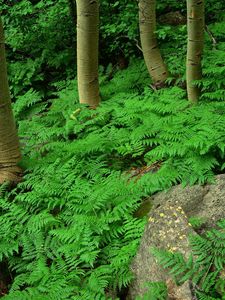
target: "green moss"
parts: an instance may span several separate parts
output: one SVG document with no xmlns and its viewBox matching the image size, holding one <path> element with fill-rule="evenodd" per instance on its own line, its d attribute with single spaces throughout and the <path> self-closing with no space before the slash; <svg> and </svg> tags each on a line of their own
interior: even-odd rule
<svg viewBox="0 0 225 300">
<path fill-rule="evenodd" d="M 138 218 L 142 218 L 146 216 L 150 211 L 153 205 L 150 199 L 148 199 L 144 201 L 139 208 L 134 214 L 134 216 Z"/>
</svg>

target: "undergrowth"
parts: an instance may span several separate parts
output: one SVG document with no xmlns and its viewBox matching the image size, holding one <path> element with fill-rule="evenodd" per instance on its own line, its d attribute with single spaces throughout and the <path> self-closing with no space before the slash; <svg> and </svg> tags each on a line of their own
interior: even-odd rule
<svg viewBox="0 0 225 300">
<path fill-rule="evenodd" d="M 1 187 L 0 250 L 1 261 L 7 263 L 11 279 L 8 293 L 2 299 L 33 300 L 64 300 L 115 299 L 122 289 L 127 286 L 133 278 L 128 266 L 136 252 L 146 220 L 134 217 L 134 213 L 139 207 L 143 199 L 156 192 L 170 188 L 174 184 L 200 184 L 214 180 L 214 174 L 221 173 L 224 167 L 225 135 L 224 97 L 222 83 L 215 84 L 214 77 L 220 79 L 225 69 L 219 62 L 213 70 L 204 69 L 206 80 L 201 83 L 206 89 L 198 106 L 190 106 L 186 99 L 186 92 L 181 88 L 176 86 L 155 91 L 146 85 L 147 75 L 140 61 L 136 61 L 130 69 L 119 73 L 109 82 L 103 77 L 102 104 L 95 110 L 90 110 L 77 103 L 77 92 L 74 88 L 76 82 L 59 82 L 54 86 L 58 90 L 49 102 L 44 102 L 41 94 L 32 89 L 18 99 L 14 105 L 14 109 L 19 126 L 23 156 L 21 165 L 26 171 L 23 181 L 13 191 L 9 192 L 6 185 Z M 137 176 L 132 176 L 132 170 L 144 170 Z M 211 97 L 207 88 L 210 87 Z"/>
</svg>

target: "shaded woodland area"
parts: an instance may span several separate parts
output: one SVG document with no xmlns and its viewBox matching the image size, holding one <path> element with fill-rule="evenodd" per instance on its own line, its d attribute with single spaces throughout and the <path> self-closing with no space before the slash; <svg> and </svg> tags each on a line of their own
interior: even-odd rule
<svg viewBox="0 0 225 300">
<path fill-rule="evenodd" d="M 137 0 L 108 1 L 104 0 L 0 0 L 0 298 L 8 300 L 128 300 L 129 289 L 135 279 L 130 267 L 137 253 L 153 204 L 149 199 L 157 193 L 166 192 L 180 184 L 186 186 L 214 184 L 216 176 L 224 173 L 225 161 L 225 2 L 221 0 Z M 171 279 L 176 287 L 190 281 L 193 300 L 214 300 L 225 299 L 225 219 L 221 219 L 217 227 L 211 223 L 208 234 L 199 229 L 204 221 L 193 216 L 187 222 L 196 229 L 197 237 L 193 243 L 194 256 L 186 262 L 175 251 L 170 252 L 155 250 L 156 256 L 162 265 L 171 271 Z M 158 300 L 171 299 L 168 285 L 164 282 L 148 283 L 149 293 L 134 299 Z"/>
</svg>

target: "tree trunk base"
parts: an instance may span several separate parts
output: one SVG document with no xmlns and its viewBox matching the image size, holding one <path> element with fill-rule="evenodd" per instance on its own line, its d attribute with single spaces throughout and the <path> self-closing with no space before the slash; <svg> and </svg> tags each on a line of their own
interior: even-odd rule
<svg viewBox="0 0 225 300">
<path fill-rule="evenodd" d="M 18 183 L 21 181 L 22 181 L 22 169 L 20 167 L 16 166 L 11 166 L 9 167 L 0 167 L 0 184 L 3 184 L 5 182 L 9 182 L 17 184 Z"/>
</svg>

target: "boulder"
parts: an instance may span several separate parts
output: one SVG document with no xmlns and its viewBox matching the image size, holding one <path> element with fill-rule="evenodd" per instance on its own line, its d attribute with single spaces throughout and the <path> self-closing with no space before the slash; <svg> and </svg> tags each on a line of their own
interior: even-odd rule
<svg viewBox="0 0 225 300">
<path fill-rule="evenodd" d="M 214 184 L 189 186 L 184 188 L 181 185 L 175 186 L 166 192 L 162 192 L 152 196 L 147 200 L 153 205 L 148 215 L 148 221 L 140 245 L 138 252 L 131 265 L 131 269 L 135 277 L 129 289 L 127 300 L 134 300 L 138 295 L 143 296 L 146 290 L 144 283 L 150 281 L 154 282 L 161 281 L 166 282 L 168 290 L 168 300 L 189 300 L 194 299 L 191 284 L 188 282 L 178 287 L 171 279 L 167 272 L 158 265 L 153 255 L 150 251 L 150 248 L 155 247 L 172 251 L 180 251 L 186 258 L 191 254 L 191 249 L 189 245 L 188 236 L 196 233 L 188 221 L 188 218 L 195 216 L 205 220 L 202 229 L 204 231 L 213 227 L 217 221 L 225 217 L 225 175 L 218 175 Z"/>
<path fill-rule="evenodd" d="M 129 294 L 126 300 L 134 300 L 137 295 L 142 296 L 148 290 L 144 287 L 144 283 L 148 281 L 156 282 L 161 281 L 167 282 L 168 291 L 171 296 L 171 299 L 191 300 L 191 291 L 188 283 L 185 283 L 183 286 L 179 287 L 179 291 L 175 287 L 170 280 L 170 278 L 166 272 L 158 265 L 153 255 L 150 251 L 150 247 L 155 247 L 169 250 L 170 251 L 179 251 L 187 258 L 190 253 L 190 250 L 188 242 L 188 235 L 194 232 L 188 221 L 186 216 L 181 206 L 169 204 L 168 203 L 163 206 L 159 206 L 153 209 L 149 215 L 148 223 L 146 227 L 141 241 L 139 250 L 132 264 L 131 268 L 135 276 L 135 278 L 129 290 Z M 175 298 L 175 295 L 181 298 Z"/>
<path fill-rule="evenodd" d="M 225 173 L 220 175 L 216 176 L 215 184 L 200 185 L 188 186 L 184 188 L 180 185 L 172 187 L 169 191 L 165 192 L 158 193 L 148 199 L 153 205 L 153 209 L 156 207 L 163 206 L 167 203 L 172 204 L 176 203 L 183 208 L 184 212 L 189 218 L 195 216 L 204 220 L 204 226 L 205 230 L 214 227 L 216 222 L 221 219 L 225 217 Z"/>
</svg>

